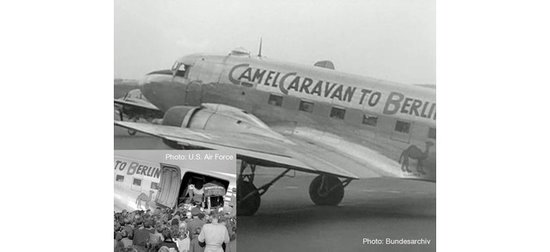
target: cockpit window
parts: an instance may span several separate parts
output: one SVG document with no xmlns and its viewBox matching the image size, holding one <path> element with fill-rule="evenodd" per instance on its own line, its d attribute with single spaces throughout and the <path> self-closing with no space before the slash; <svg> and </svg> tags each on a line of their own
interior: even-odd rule
<svg viewBox="0 0 550 252">
<path fill-rule="evenodd" d="M 181 64 L 180 62 L 176 61 L 173 65 L 171 69 L 171 71 L 176 71 L 179 67 Z"/>
<path fill-rule="evenodd" d="M 183 63 L 176 61 L 172 67 L 171 70 L 173 72 L 174 76 L 186 77 L 186 73 L 189 67 L 189 66 L 183 64 Z"/>
</svg>

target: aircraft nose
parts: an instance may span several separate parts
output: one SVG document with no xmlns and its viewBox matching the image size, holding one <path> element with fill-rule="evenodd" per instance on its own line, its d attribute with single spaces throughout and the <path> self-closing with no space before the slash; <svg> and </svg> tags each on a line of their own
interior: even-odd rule
<svg viewBox="0 0 550 252">
<path fill-rule="evenodd" d="M 150 83 L 150 81 L 148 77 L 148 75 L 146 75 L 141 79 L 139 80 L 138 85 L 140 88 Z"/>
<path fill-rule="evenodd" d="M 139 87 L 142 93 L 147 97 L 151 97 L 155 95 L 155 83 L 161 83 L 165 81 L 168 79 L 172 78 L 172 71 L 170 70 L 160 70 L 158 71 L 154 71 L 147 74 L 141 79 L 139 83 Z"/>
<path fill-rule="evenodd" d="M 160 78 L 164 77 L 165 78 L 171 76 L 172 76 L 172 71 L 168 70 L 160 70 L 158 71 L 154 71 L 147 74 L 144 77 L 139 83 L 140 86 L 145 86 L 152 83 L 155 79 L 160 77 Z"/>
<path fill-rule="evenodd" d="M 152 93 L 152 83 L 151 79 L 149 75 L 145 75 L 139 82 L 138 84 L 140 89 L 142 93 L 146 97 L 150 96 Z"/>
</svg>

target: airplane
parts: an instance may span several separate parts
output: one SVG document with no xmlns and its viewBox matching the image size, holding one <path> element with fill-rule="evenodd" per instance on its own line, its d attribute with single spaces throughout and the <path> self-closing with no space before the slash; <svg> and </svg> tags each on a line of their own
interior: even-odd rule
<svg viewBox="0 0 550 252">
<path fill-rule="evenodd" d="M 116 150 L 114 161 L 114 207 L 117 212 L 124 210 L 130 211 L 141 210 L 154 210 L 158 207 L 163 208 L 173 208 L 187 202 L 186 194 L 190 184 L 203 184 L 202 188 L 207 196 L 202 207 L 212 210 L 221 210 L 231 216 L 236 215 L 236 177 L 235 173 L 236 161 L 235 154 L 231 154 L 208 151 L 197 151 L 187 152 L 168 150 Z M 228 160 L 205 160 L 206 155 L 225 157 Z M 178 158 L 167 159 L 168 155 Z"/>
<path fill-rule="evenodd" d="M 116 126 L 134 130 L 158 137 L 169 147 L 177 149 L 215 149 L 235 152 L 242 162 L 237 177 L 237 203 L 239 216 L 253 215 L 259 209 L 262 195 L 278 180 L 292 170 L 317 174 L 309 186 L 310 199 L 317 205 L 338 205 L 343 199 L 344 189 L 351 181 L 362 178 L 389 177 L 436 182 L 436 98 L 435 88 L 397 83 L 337 71 L 330 60 L 322 60 L 310 66 L 275 60 L 259 55 L 254 55 L 242 48 L 238 48 L 225 55 L 207 54 L 192 54 L 178 58 L 171 68 L 148 73 L 141 82 L 140 89 L 148 100 L 165 114 L 160 125 L 126 122 L 115 122 Z M 284 168 L 283 172 L 267 183 L 258 187 L 254 183 L 254 177 L 257 166 L 268 168 Z"/>
<path fill-rule="evenodd" d="M 164 113 L 158 109 L 155 105 L 151 104 L 142 94 L 140 89 L 134 89 L 129 91 L 122 97 L 114 100 L 115 106 L 115 112 L 118 113 L 120 121 L 124 121 L 124 117 L 127 117 L 127 120 L 136 122 L 142 118 L 151 123 L 156 119 L 159 119 L 163 117 Z M 128 129 L 128 135 L 135 135 L 137 131 Z"/>
</svg>

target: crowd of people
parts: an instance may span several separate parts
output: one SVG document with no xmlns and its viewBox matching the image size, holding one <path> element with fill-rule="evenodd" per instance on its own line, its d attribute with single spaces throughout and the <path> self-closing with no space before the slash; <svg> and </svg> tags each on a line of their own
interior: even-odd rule
<svg viewBox="0 0 550 252">
<path fill-rule="evenodd" d="M 218 211 L 204 211 L 199 207 L 194 207 L 190 208 L 181 206 L 175 209 L 162 208 L 158 207 L 153 210 L 138 210 L 131 212 L 125 211 L 114 213 L 114 252 L 203 252 L 225 252 L 230 251 L 229 242 L 236 239 L 236 218 L 222 213 Z"/>
</svg>

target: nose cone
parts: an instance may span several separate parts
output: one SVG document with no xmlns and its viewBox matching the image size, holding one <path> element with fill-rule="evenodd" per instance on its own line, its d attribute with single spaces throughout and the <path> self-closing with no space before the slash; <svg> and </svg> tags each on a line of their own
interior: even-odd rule
<svg viewBox="0 0 550 252">
<path fill-rule="evenodd" d="M 150 100 L 153 95 L 153 84 L 151 80 L 149 75 L 145 75 L 139 82 L 139 89 L 140 89 L 142 94 L 148 99 Z"/>
<path fill-rule="evenodd" d="M 162 83 L 166 83 L 171 81 L 172 77 L 172 70 L 157 70 L 159 71 L 154 71 L 145 75 L 143 79 L 139 83 L 139 87 L 142 93 L 146 98 L 150 100 L 154 100 L 157 95 L 157 86 Z"/>
<path fill-rule="evenodd" d="M 173 75 L 172 70 L 161 70 L 157 71 L 154 71 L 145 75 L 143 79 L 139 83 L 141 92 L 149 101 L 162 111 L 165 111 L 171 107 L 177 105 L 181 105 L 185 102 L 186 87 L 185 82 L 181 80 L 178 80 L 179 77 Z"/>
</svg>

